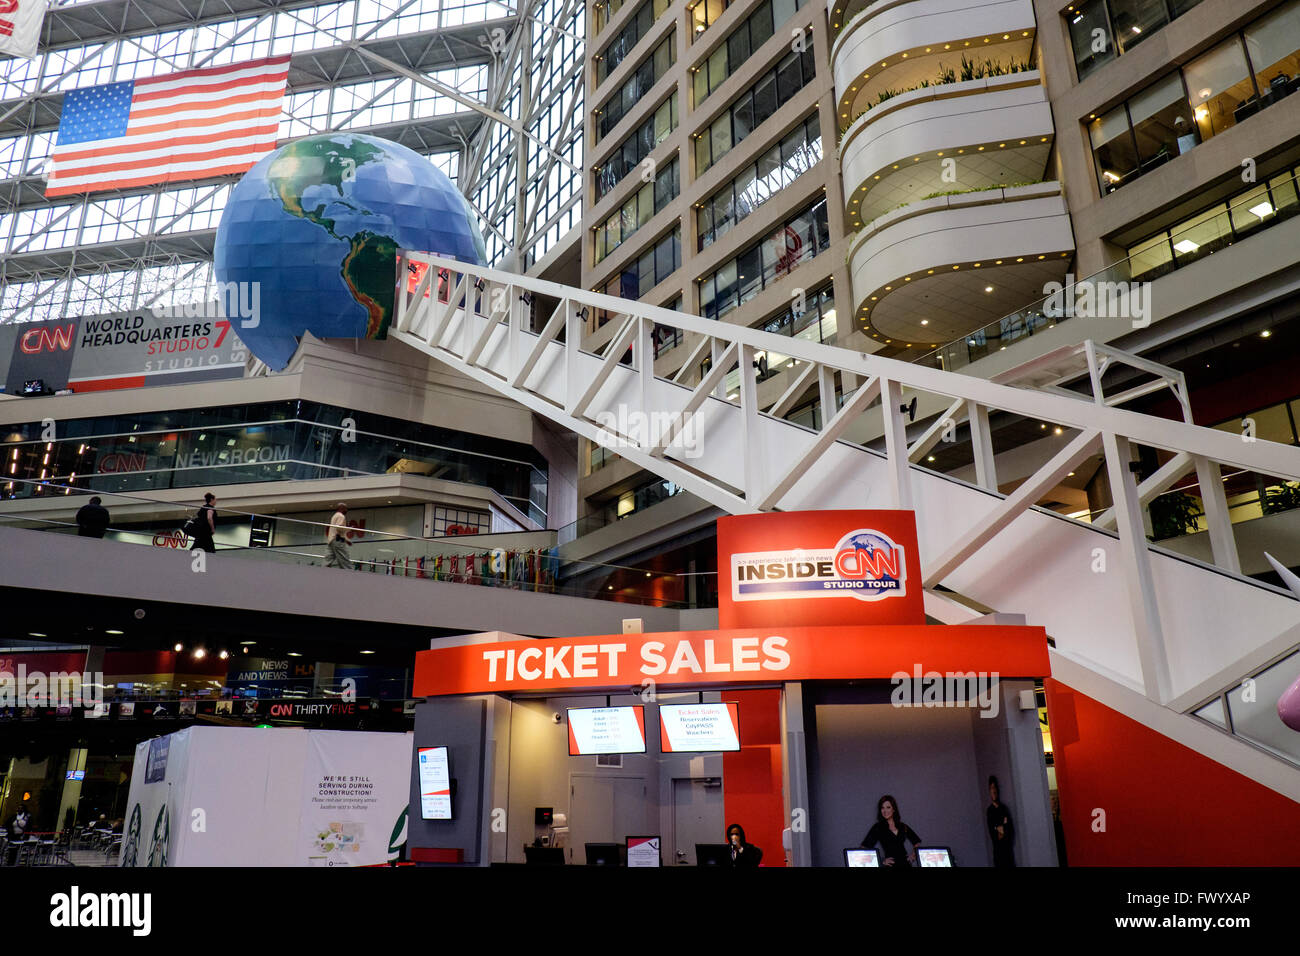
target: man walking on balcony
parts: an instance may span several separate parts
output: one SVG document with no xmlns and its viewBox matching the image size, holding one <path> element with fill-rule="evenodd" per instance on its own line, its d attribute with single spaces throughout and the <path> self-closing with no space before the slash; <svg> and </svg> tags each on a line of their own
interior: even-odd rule
<svg viewBox="0 0 1300 956">
<path fill-rule="evenodd" d="M 325 566 L 335 568 L 352 569 L 353 565 L 349 555 L 350 543 L 347 537 L 347 529 L 346 516 L 349 506 L 344 502 L 340 502 L 337 506 L 327 531 L 327 543 L 328 559 Z"/>
</svg>

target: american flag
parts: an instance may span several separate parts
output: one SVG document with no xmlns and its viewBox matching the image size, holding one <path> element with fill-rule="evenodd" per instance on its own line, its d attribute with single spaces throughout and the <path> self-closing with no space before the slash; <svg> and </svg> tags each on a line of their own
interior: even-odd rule
<svg viewBox="0 0 1300 956">
<path fill-rule="evenodd" d="M 218 67 L 195 70 L 74 90 L 66 94 L 44 195 L 49 197 L 196 179 L 246 171 L 275 147 L 290 58 L 285 56 Z"/>
</svg>

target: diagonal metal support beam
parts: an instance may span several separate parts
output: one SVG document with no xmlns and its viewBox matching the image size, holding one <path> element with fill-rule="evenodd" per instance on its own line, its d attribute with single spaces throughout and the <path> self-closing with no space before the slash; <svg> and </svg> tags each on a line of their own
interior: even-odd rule
<svg viewBox="0 0 1300 956">
<path fill-rule="evenodd" d="M 1137 490 L 1140 507 L 1145 507 L 1155 498 L 1166 491 L 1196 467 L 1191 455 L 1179 452 L 1139 485 Z M 1116 511 L 1112 508 L 1107 510 L 1091 523 L 1095 526 L 1108 529 L 1114 529 L 1116 525 Z"/>
<path fill-rule="evenodd" d="M 1038 471 L 1023 482 L 1014 492 L 1001 502 L 971 530 L 967 532 L 936 561 L 932 564 L 922 586 L 927 589 L 937 586 L 966 560 L 1006 528 L 1045 493 L 1053 488 L 1079 463 L 1097 452 L 1102 446 L 1101 434 L 1094 429 L 1080 433 Z"/>
<path fill-rule="evenodd" d="M 758 506 L 758 511 L 772 510 L 786 494 L 808 470 L 809 466 L 823 455 L 836 442 L 859 415 L 881 394 L 881 384 L 879 378 L 872 378 L 862 385 L 827 423 L 808 450 L 798 457 L 769 490 Z"/>
</svg>

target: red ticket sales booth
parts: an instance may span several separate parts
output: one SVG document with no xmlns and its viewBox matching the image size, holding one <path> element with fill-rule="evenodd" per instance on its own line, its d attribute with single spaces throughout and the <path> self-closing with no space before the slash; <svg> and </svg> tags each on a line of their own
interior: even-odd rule
<svg viewBox="0 0 1300 956">
<path fill-rule="evenodd" d="M 718 523 L 720 605 L 717 629 L 535 640 L 496 632 L 445 639 L 417 655 L 414 696 L 427 698 L 417 707 L 408 846 L 418 863 L 480 865 L 552 858 L 582 864 L 632 837 L 659 836 L 662 864 L 695 863 L 697 844 L 722 844 L 727 825 L 738 821 L 763 853 L 763 865 L 843 865 L 842 849 L 857 846 L 876 817 L 876 797 L 888 793 L 925 844 L 950 847 L 957 865 L 990 865 L 993 856 L 985 822 L 988 777 L 995 774 L 1016 822 L 1015 847 L 1021 864 L 1054 865 L 1055 849 L 1033 680 L 1050 674 L 1044 629 L 995 623 L 949 626 L 925 624 L 913 513 L 901 511 L 833 511 L 724 517 Z M 527 849 L 541 841 L 550 853 Z"/>
</svg>

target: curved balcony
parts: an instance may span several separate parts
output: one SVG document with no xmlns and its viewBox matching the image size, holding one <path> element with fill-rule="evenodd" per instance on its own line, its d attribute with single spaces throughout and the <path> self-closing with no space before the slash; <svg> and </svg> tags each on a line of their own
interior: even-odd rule
<svg viewBox="0 0 1300 956">
<path fill-rule="evenodd" d="M 1030 60 L 1036 28 L 1031 0 L 991 0 L 971 6 L 970 0 L 883 0 L 867 7 L 842 29 L 831 48 L 831 62 L 841 130 L 859 116 L 899 93 L 920 87 L 965 82 L 1005 73 L 1022 73 L 1034 67 Z"/>
<path fill-rule="evenodd" d="M 1044 179 L 1053 140 L 1052 113 L 1037 71 L 907 91 L 859 117 L 844 136 L 839 150 L 848 224 L 856 228 L 893 209 L 926 196 L 1003 185 L 1038 182 Z"/>
<path fill-rule="evenodd" d="M 1042 296 L 1045 283 L 1062 280 L 1073 252 L 1073 236 L 1066 206 L 1058 181 L 987 189 L 917 201 L 878 217 L 856 236 L 848 252 L 856 318 L 865 332 L 892 352 L 923 354 L 939 343 L 958 338 Z"/>
</svg>

